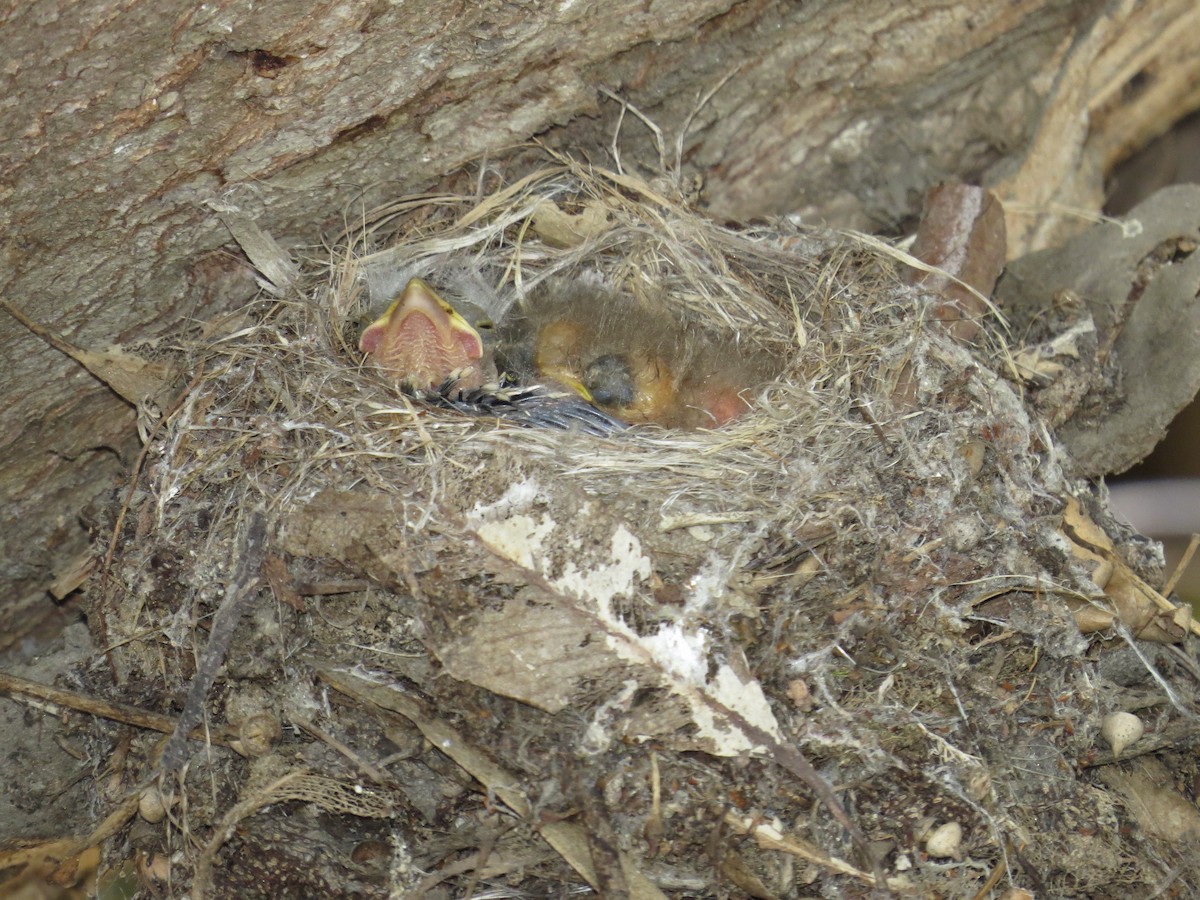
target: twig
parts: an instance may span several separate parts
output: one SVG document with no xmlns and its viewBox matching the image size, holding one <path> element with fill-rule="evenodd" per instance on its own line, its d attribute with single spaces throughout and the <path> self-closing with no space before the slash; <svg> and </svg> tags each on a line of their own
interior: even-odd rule
<svg viewBox="0 0 1200 900">
<path fill-rule="evenodd" d="M 892 890 L 902 890 L 904 885 L 897 879 L 880 881 L 878 876 L 861 870 L 840 859 L 834 857 L 794 836 L 789 836 L 768 824 L 729 810 L 725 815 L 724 821 L 739 834 L 752 836 L 761 848 L 786 852 L 839 874 L 849 876 L 868 884 Z"/>
<path fill-rule="evenodd" d="M 200 382 L 204 375 L 204 365 L 201 363 L 196 374 L 181 391 L 170 408 L 158 421 L 143 445 L 130 472 L 129 486 L 112 529 L 101 572 L 101 586 L 107 582 L 124 521 L 130 507 L 140 474 L 150 449 L 157 434 L 182 407 L 189 394 Z"/>
<path fill-rule="evenodd" d="M 61 707 L 120 722 L 153 731 L 169 734 L 176 732 L 179 722 L 173 717 L 151 712 L 132 706 L 110 702 L 74 692 L 26 680 L 10 674 L 0 673 L 0 692 L 10 695 L 36 698 Z M 235 736 L 222 731 L 212 732 L 195 727 L 187 736 L 193 739 L 207 739 L 226 747 Z"/>
<path fill-rule="evenodd" d="M 387 685 L 371 683 L 353 675 L 330 668 L 315 660 L 309 660 L 321 680 L 333 688 L 359 701 L 396 712 L 411 720 L 431 743 L 474 777 L 516 814 L 527 821 L 533 820 L 532 804 L 520 786 L 521 778 L 494 762 L 445 721 L 430 713 L 421 702 Z M 537 832 L 594 888 L 597 881 L 585 830 L 575 822 L 540 822 Z M 640 900 L 665 900 L 665 895 L 626 858 L 623 862 L 623 873 L 629 883 L 631 895 Z"/>
<path fill-rule="evenodd" d="M 637 118 L 652 132 L 659 157 L 659 170 L 664 174 L 669 172 L 663 134 L 661 130 L 648 116 L 641 112 L 638 108 L 602 85 L 599 89 L 601 93 L 622 106 L 622 115 L 626 109 Z M 616 143 L 616 135 L 614 135 L 614 147 Z"/>
<path fill-rule="evenodd" d="M 240 542 L 241 558 L 225 596 L 213 617 L 209 639 L 190 687 L 176 731 L 169 740 L 162 756 L 161 772 L 171 774 L 178 772 L 187 759 L 186 744 L 187 735 L 202 719 L 207 695 L 224 660 L 234 632 L 249 599 L 253 597 L 261 579 L 266 550 L 266 518 L 261 506 L 250 513 L 243 538 Z"/>
<path fill-rule="evenodd" d="M 343 742 L 330 735 L 308 720 L 293 715 L 290 720 L 292 723 L 341 754 L 375 783 L 386 785 L 391 781 L 390 777 L 377 767 L 364 760 Z"/>
<path fill-rule="evenodd" d="M 1163 596 L 1169 596 L 1176 586 L 1189 565 L 1200 544 L 1200 534 L 1193 533 L 1187 548 L 1161 592 Z"/>
</svg>

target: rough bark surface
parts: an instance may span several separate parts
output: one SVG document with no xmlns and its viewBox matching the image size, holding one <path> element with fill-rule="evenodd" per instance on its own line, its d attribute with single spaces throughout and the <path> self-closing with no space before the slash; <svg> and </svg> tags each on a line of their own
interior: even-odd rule
<svg viewBox="0 0 1200 900">
<path fill-rule="evenodd" d="M 579 4 L 342 2 L 322 4 L 60 2 L 9 5 L 0 21 L 6 53 L 0 115 L 3 242 L 0 293 L 28 314 L 84 347 L 179 335 L 247 299 L 256 288 L 250 270 L 225 250 L 229 235 L 208 203 L 233 203 L 289 244 L 309 244 L 363 207 L 425 186 L 484 153 L 498 159 L 512 145 L 537 134 L 574 153 L 602 157 L 611 141 L 618 108 L 596 90 L 607 85 L 662 126 L 670 159 L 679 133 L 685 173 L 704 176 L 706 201 L 715 214 L 732 218 L 793 211 L 860 228 L 896 227 L 916 214 L 923 189 L 945 177 L 983 178 L 1043 204 L 1097 196 L 1103 167 L 1197 105 L 1197 51 L 1183 38 L 1198 13 L 1186 2 L 1102 5 L 1094 0 L 1027 0 L 975 10 L 924 0 L 898 9 L 888 2 Z M 137 446 L 131 410 L 90 375 L 7 317 L 0 317 L 0 504 L 19 525 L 0 532 L 0 577 L 6 585 L 3 631 L 44 601 L 47 585 L 87 551 L 79 512 L 126 468 Z M 646 132 L 628 116 L 619 141 L 626 162 L 657 162 Z M 1022 187 L 1021 173 L 1056 175 L 1049 193 Z M 1081 107 L 1098 114 L 1091 132 L 1076 114 Z"/>
</svg>

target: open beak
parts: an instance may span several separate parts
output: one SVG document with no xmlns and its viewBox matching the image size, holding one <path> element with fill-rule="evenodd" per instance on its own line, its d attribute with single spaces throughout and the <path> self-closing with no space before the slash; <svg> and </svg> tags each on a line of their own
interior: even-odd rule
<svg viewBox="0 0 1200 900">
<path fill-rule="evenodd" d="M 364 330 L 359 341 L 360 350 L 374 357 L 377 364 L 403 384 L 415 389 L 436 389 L 454 373 L 466 370 L 460 377 L 462 387 L 478 387 L 483 381 L 481 361 L 484 354 L 484 345 L 479 333 L 446 301 L 421 279 L 413 278 L 383 315 Z"/>
</svg>

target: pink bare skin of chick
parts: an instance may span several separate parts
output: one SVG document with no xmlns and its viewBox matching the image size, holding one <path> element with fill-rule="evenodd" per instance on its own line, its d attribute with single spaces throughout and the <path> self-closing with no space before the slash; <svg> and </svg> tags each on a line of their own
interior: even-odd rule
<svg viewBox="0 0 1200 900">
<path fill-rule="evenodd" d="M 483 361 L 484 347 L 480 335 L 443 299 L 424 280 L 413 278 L 383 315 L 364 330 L 359 341 L 359 349 L 372 356 L 379 367 L 408 387 L 415 389 L 435 389 L 455 373 L 459 373 L 458 386 L 469 389 L 481 386 L 485 381 Z"/>
</svg>

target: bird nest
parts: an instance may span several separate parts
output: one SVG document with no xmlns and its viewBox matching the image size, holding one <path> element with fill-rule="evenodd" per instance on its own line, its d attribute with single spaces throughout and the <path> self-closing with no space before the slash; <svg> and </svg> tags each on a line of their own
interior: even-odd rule
<svg viewBox="0 0 1200 900">
<path fill-rule="evenodd" d="M 242 240 L 268 286 L 263 299 L 197 342 L 187 392 L 154 430 L 139 480 L 121 510 L 116 553 L 92 615 L 123 697 L 179 712 L 179 729 L 167 746 L 140 746 L 147 761 L 142 817 L 128 839 L 152 858 L 174 858 L 172 889 L 205 896 L 547 896 L 589 883 L 606 896 L 856 896 L 885 881 L 892 892 L 965 897 L 1011 881 L 1057 895 L 1149 877 L 1114 827 L 1114 802 L 1081 769 L 1112 698 L 1067 601 L 1090 604 L 1103 596 L 1061 534 L 1064 503 L 1074 493 L 1111 534 L 1103 507 L 1060 473 L 1052 440 L 1005 373 L 998 321 L 986 346 L 965 347 L 930 317 L 937 298 L 903 281 L 895 258 L 869 239 L 781 222 L 734 230 L 696 213 L 664 186 L 559 160 L 522 180 L 466 196 L 424 194 L 373 212 L 335 244 L 331 263 L 297 275 L 269 240 Z M 357 349 L 360 332 L 417 276 L 449 300 L 482 306 L 502 326 L 540 295 L 624 305 L 607 319 L 563 301 L 555 316 L 591 322 L 584 343 L 618 355 L 656 348 L 679 373 L 664 404 L 695 410 L 686 386 L 724 378 L 744 405 L 715 428 L 693 415 L 595 433 L 537 425 L 452 391 L 406 391 Z"/>
</svg>

